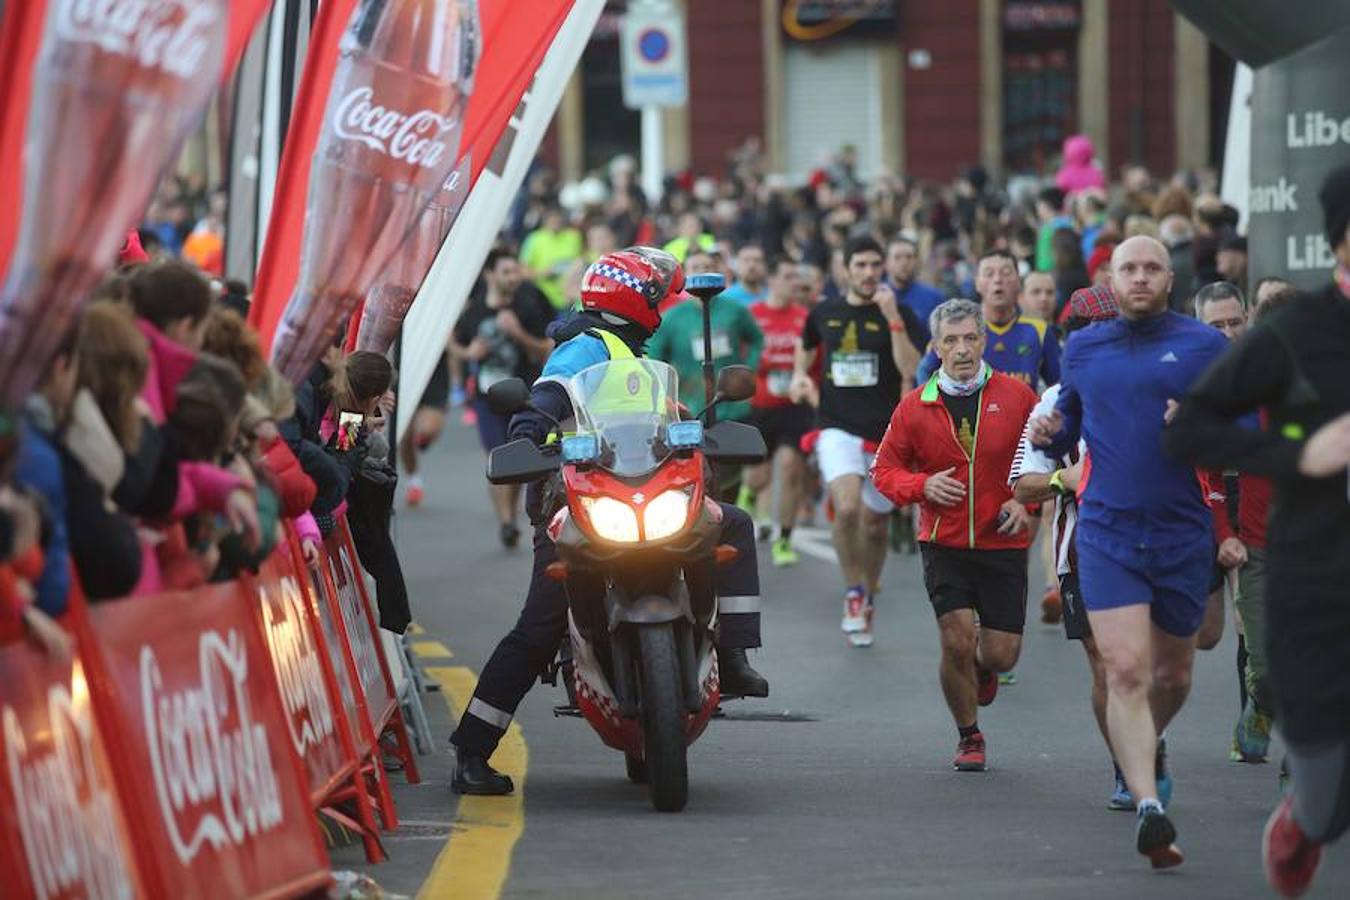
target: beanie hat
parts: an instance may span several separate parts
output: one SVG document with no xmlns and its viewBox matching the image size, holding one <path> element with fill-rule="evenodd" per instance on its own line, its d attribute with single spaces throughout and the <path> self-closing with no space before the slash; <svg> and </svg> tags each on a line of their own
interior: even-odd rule
<svg viewBox="0 0 1350 900">
<path fill-rule="evenodd" d="M 1321 188 L 1319 198 L 1324 213 L 1326 238 L 1333 249 L 1344 240 L 1347 227 L 1350 223 L 1350 165 L 1344 165 L 1333 171 L 1328 175 Z"/>
</svg>

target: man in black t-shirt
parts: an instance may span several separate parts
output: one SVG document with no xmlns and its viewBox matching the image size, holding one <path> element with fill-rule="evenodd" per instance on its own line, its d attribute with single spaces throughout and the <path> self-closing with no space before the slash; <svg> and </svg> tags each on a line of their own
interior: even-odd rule
<svg viewBox="0 0 1350 900">
<path fill-rule="evenodd" d="M 474 375 L 474 394 L 471 400 L 482 445 L 487 452 L 506 442 L 509 417 L 493 414 L 486 401 L 487 390 L 495 383 L 516 376 L 531 384 L 554 345 L 545 332 L 552 317 L 546 300 L 536 287 L 526 282 L 515 254 L 494 248 L 486 257 L 481 284 L 474 290 L 452 332 L 450 350 L 455 357 L 470 362 Z M 500 523 L 500 535 L 503 545 L 513 548 L 521 535 L 515 521 L 521 493 L 520 485 L 489 485 L 489 492 Z"/>
<path fill-rule="evenodd" d="M 843 252 L 849 287 L 844 299 L 823 301 L 810 312 L 796 356 L 791 394 L 793 401 L 817 400 L 819 435 L 816 447 L 817 461 L 834 509 L 833 538 L 846 586 L 841 627 L 854 647 L 872 645 L 873 600 L 885 560 L 891 503 L 879 494 L 869 478 L 873 456 L 904 390 L 910 387 L 921 354 L 909 336 L 921 330 L 912 310 L 898 303 L 894 294 L 882 281 L 884 254 L 878 242 L 867 237 L 851 240 Z M 809 373 L 819 353 L 822 362 L 819 395 Z"/>
</svg>

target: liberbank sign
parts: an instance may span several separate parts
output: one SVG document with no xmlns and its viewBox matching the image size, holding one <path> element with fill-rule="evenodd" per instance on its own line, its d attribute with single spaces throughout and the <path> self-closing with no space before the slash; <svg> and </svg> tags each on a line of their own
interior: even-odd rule
<svg viewBox="0 0 1350 900">
<path fill-rule="evenodd" d="M 1326 283 L 1336 262 L 1324 233 L 1322 212 L 1316 196 L 1323 180 L 1332 169 L 1350 159 L 1350 54 L 1350 28 L 1255 71 L 1251 106 L 1252 121 L 1249 207 L 1250 271 L 1256 276 L 1277 275 L 1302 288 L 1315 289 Z"/>
</svg>

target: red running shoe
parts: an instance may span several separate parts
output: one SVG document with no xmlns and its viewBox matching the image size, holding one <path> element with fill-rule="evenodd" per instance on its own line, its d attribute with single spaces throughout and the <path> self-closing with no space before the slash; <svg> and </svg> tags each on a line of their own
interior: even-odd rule
<svg viewBox="0 0 1350 900">
<path fill-rule="evenodd" d="M 1041 602 L 1041 621 L 1046 624 L 1058 624 L 1062 619 L 1062 602 L 1060 592 L 1057 586 L 1047 586 Z"/>
<path fill-rule="evenodd" d="M 986 770 L 986 748 L 984 736 L 978 731 L 972 735 L 961 739 L 958 744 L 957 754 L 953 761 L 953 767 L 956 771 L 971 772 L 981 772 Z"/>
<path fill-rule="evenodd" d="M 991 705 L 994 701 L 997 695 L 999 687 L 999 681 L 997 673 L 988 671 L 977 665 L 976 669 L 978 684 L 977 698 L 979 706 L 984 707 Z"/>
<path fill-rule="evenodd" d="M 1307 890 L 1320 865 L 1322 848 L 1305 835 L 1293 817 L 1292 798 L 1285 797 L 1273 812 L 1264 828 L 1262 857 L 1267 881 L 1276 892 L 1285 897 L 1298 897 Z"/>
</svg>

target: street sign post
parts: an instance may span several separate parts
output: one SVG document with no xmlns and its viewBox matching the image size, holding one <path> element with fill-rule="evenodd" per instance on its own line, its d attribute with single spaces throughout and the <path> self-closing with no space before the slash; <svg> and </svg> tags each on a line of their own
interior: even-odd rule
<svg viewBox="0 0 1350 900">
<path fill-rule="evenodd" d="M 688 98 L 688 78 L 685 25 L 682 13 L 672 4 L 663 0 L 631 3 L 624 20 L 621 44 L 621 62 L 624 105 L 642 112 L 642 187 L 647 196 L 654 199 L 660 196 L 664 171 L 663 158 L 663 133 L 661 107 L 686 105 Z"/>
</svg>

